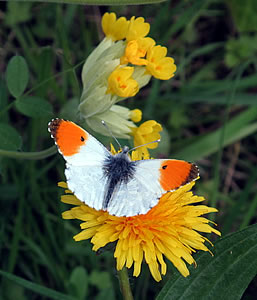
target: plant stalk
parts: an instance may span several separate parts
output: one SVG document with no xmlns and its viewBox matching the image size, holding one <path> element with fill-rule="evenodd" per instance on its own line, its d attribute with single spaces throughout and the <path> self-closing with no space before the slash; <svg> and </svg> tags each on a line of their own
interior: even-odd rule
<svg viewBox="0 0 257 300">
<path fill-rule="evenodd" d="M 37 152 L 26 152 L 12 151 L 4 150 L 0 149 L 0 156 L 12 158 L 17 159 L 39 160 L 42 159 L 43 159 L 53 155 L 57 152 L 57 149 L 55 145 L 45 150 Z"/>
<path fill-rule="evenodd" d="M 119 281 L 120 287 L 123 297 L 124 300 L 132 300 L 134 299 L 132 294 L 129 281 L 128 272 L 126 267 L 123 267 L 123 269 L 119 271 L 118 272 Z"/>
</svg>

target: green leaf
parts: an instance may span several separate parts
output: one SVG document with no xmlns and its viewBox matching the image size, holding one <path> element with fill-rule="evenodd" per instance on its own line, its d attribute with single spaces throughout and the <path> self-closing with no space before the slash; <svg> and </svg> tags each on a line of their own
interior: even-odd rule
<svg viewBox="0 0 257 300">
<path fill-rule="evenodd" d="M 257 113 L 257 107 L 252 107 L 243 112 L 239 115 L 228 121 L 225 128 L 225 133 L 223 142 L 223 146 L 226 146 L 239 140 L 257 131 L 257 122 L 251 124 L 252 121 L 256 119 Z M 185 159 L 191 161 L 195 161 L 216 152 L 220 147 L 220 137 L 222 132 L 224 129 L 223 127 L 215 131 L 199 138 L 194 142 L 192 144 L 188 145 L 181 150 L 173 154 L 173 157 L 180 159 Z"/>
<path fill-rule="evenodd" d="M 25 60 L 22 56 L 14 56 L 9 62 L 7 68 L 6 75 L 7 85 L 9 90 L 12 95 L 16 98 L 20 97 L 23 93 L 27 86 L 29 78 L 29 72 L 27 64 Z"/>
<path fill-rule="evenodd" d="M 257 31 L 257 1 L 255 0 L 247 0 L 243 1 L 235 0 L 226 0 L 227 4 L 230 9 L 232 15 L 234 20 L 235 24 L 240 32 L 246 32 Z"/>
<path fill-rule="evenodd" d="M 111 279 L 110 278 L 110 274 L 107 272 L 103 271 L 101 272 L 97 271 L 93 271 L 90 275 L 89 279 L 90 283 L 91 284 L 95 286 L 100 290 L 104 290 L 108 289 L 112 287 Z"/>
<path fill-rule="evenodd" d="M 21 136 L 19 134 L 14 128 L 9 125 L 4 123 L 0 123 L 0 149 L 5 150 L 15 150 L 20 149 L 22 142 Z"/>
<path fill-rule="evenodd" d="M 79 103 L 79 99 L 75 97 L 71 99 L 70 99 L 63 105 L 59 114 L 59 117 L 65 119 L 75 122 L 77 118 L 78 114 L 77 112 L 78 110 Z"/>
<path fill-rule="evenodd" d="M 3 79 L 2 81 L 0 77 L 0 110 L 2 110 L 7 104 L 7 90 L 5 85 L 3 81 Z"/>
<path fill-rule="evenodd" d="M 242 63 L 248 59 L 255 56 L 257 49 L 257 37 L 250 34 L 245 34 L 240 36 L 236 40 L 235 38 L 228 40 L 226 44 L 226 50 L 225 61 L 228 67 L 233 67 Z"/>
<path fill-rule="evenodd" d="M 51 289 L 32 282 L 7 272 L 0 270 L 0 274 L 4 277 L 24 287 L 25 288 L 35 292 L 36 293 L 45 296 L 49 297 L 50 299 L 59 300 L 75 300 L 75 298 L 68 296 L 64 294 Z"/>
<path fill-rule="evenodd" d="M 1 121 L 4 122 L 8 123 L 8 115 L 6 110 L 8 103 L 7 89 L 6 85 L 2 79 L 0 77 L 0 107 Z"/>
<path fill-rule="evenodd" d="M 25 115 L 33 118 L 44 117 L 48 117 L 52 115 L 53 113 L 52 107 L 50 103 L 43 99 L 38 97 L 32 96 L 31 97 L 27 97 L 21 98 L 16 100 L 15 104 L 18 111 Z"/>
<path fill-rule="evenodd" d="M 114 287 L 113 287 L 110 275 L 110 273 L 104 271 L 100 272 L 98 271 L 94 271 L 90 274 L 89 279 L 90 284 L 95 286 L 99 289 L 99 293 L 98 294 L 95 298 L 97 300 L 111 300 L 115 298 L 114 291 Z"/>
<path fill-rule="evenodd" d="M 45 2 L 60 3 L 79 4 L 101 5 L 130 5 L 135 4 L 133 5 L 146 4 L 151 4 L 163 2 L 168 0 L 32 0 L 30 1 L 37 2 Z M 18 0 L 21 2 L 25 2 L 28 0 Z M 8 0 L 11 1 L 15 1 L 13 0 Z"/>
<path fill-rule="evenodd" d="M 4 19 L 5 23 L 10 26 L 11 26 L 15 25 L 19 23 L 28 21 L 31 17 L 30 8 L 31 10 L 32 3 L 22 3 L 10 1 L 8 1 L 8 7 L 6 15 Z"/>
<path fill-rule="evenodd" d="M 190 276 L 185 278 L 177 272 L 172 277 L 163 288 L 156 300 L 162 300 L 167 299 L 178 300 L 194 299 L 201 300 L 214 300 L 218 299 L 235 300 L 240 299 L 248 285 L 257 273 L 257 225 L 255 224 L 241 231 L 231 234 L 216 242 L 213 249 L 214 258 L 207 252 L 199 254 L 196 260 L 197 268 L 190 266 Z"/>
<path fill-rule="evenodd" d="M 101 290 L 100 290 L 98 294 L 95 296 L 95 300 L 111 300 L 116 299 L 114 291 L 115 291 L 114 288 L 107 288 L 109 289 Z"/>
<path fill-rule="evenodd" d="M 72 294 L 77 298 L 75 299 L 81 300 L 86 299 L 86 298 L 88 291 L 88 284 L 89 280 L 88 279 L 88 275 L 84 267 L 78 266 L 80 267 L 77 267 L 72 271 L 69 282 L 70 282 L 70 286 Z"/>
</svg>

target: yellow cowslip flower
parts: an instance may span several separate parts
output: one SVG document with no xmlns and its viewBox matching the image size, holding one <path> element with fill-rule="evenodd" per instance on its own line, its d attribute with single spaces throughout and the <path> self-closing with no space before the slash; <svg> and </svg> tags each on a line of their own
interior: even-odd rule
<svg viewBox="0 0 257 300">
<path fill-rule="evenodd" d="M 145 37 L 149 32 L 150 30 L 150 24 L 145 22 L 143 17 L 134 18 L 136 17 L 134 16 L 130 19 L 129 23 L 128 30 L 126 34 L 126 38 L 127 42 L 141 38 Z"/>
<path fill-rule="evenodd" d="M 106 118 L 110 121 L 111 115 L 116 114 L 113 120 L 118 121 L 117 113 L 111 110 L 109 114 L 108 113 L 112 106 L 125 99 L 136 95 L 141 88 L 148 84 L 152 76 L 161 79 L 167 79 L 173 76 L 176 67 L 172 58 L 166 57 L 167 50 L 165 47 L 155 46 L 155 41 L 149 37 L 146 37 L 150 29 L 150 25 L 141 17 L 137 18 L 133 17 L 128 21 L 125 17 L 117 18 L 114 13 L 105 13 L 102 19 L 102 27 L 106 36 L 87 58 L 82 69 L 82 77 L 83 89 L 78 109 L 81 115 L 92 129 L 102 133 L 101 121 L 97 126 L 96 121 Z M 121 130 L 117 129 L 118 125 L 111 122 L 116 131 L 112 133 L 119 132 L 119 136 L 131 137 L 132 129 L 136 127 L 132 119 L 125 118 L 121 116 L 123 126 Z M 145 153 L 149 155 L 146 147 L 142 147 L 141 152 L 146 149 Z"/>
<path fill-rule="evenodd" d="M 136 123 L 141 121 L 142 117 L 142 111 L 139 109 L 135 109 L 131 111 L 130 112 L 130 119 L 134 122 Z"/>
<path fill-rule="evenodd" d="M 137 81 L 132 78 L 132 75 L 134 71 L 134 67 L 124 67 L 120 66 L 113 71 L 108 78 L 108 86 L 107 93 L 110 93 L 115 94 L 121 97 L 133 97 L 139 90 L 139 86 Z"/>
<path fill-rule="evenodd" d="M 142 146 L 137 150 L 137 151 L 141 157 L 147 156 L 148 159 L 149 157 L 149 153 L 147 149 L 155 149 L 158 145 L 158 143 L 153 143 L 146 145 L 147 143 L 155 141 L 159 139 L 160 139 L 160 131 L 162 131 L 162 127 L 160 124 L 153 120 L 148 120 L 140 125 L 139 127 L 132 128 L 132 135 L 134 138 L 134 145 L 135 147 Z"/>
<path fill-rule="evenodd" d="M 147 37 L 146 38 L 142 38 L 128 42 L 127 47 L 126 45 L 125 53 L 123 57 L 121 57 L 120 62 L 121 64 L 125 64 L 130 63 L 136 65 L 147 65 L 147 60 L 143 57 L 145 57 L 148 50 L 150 48 L 155 45 L 155 41 L 151 38 Z"/>
<path fill-rule="evenodd" d="M 202 205 L 195 204 L 205 200 L 204 198 L 193 194 L 191 190 L 195 182 L 186 185 L 173 192 L 168 192 L 161 197 L 157 205 L 145 214 L 129 217 L 119 217 L 110 215 L 108 212 L 101 210 L 98 211 L 81 202 L 67 187 L 65 181 L 58 184 L 65 189 L 66 194 L 61 196 L 61 201 L 75 206 L 62 214 L 63 219 L 78 219 L 83 221 L 80 225 L 82 231 L 73 237 L 75 241 L 79 241 L 90 239 L 93 245 L 92 250 L 96 251 L 110 243 L 116 242 L 114 254 L 117 270 L 121 270 L 125 266 L 128 268 L 134 267 L 133 275 L 137 277 L 141 271 L 141 267 L 143 260 L 147 263 L 152 276 L 157 282 L 162 279 L 161 275 L 166 275 L 167 267 L 164 257 L 171 261 L 181 274 L 186 277 L 190 274 L 186 264 L 196 264 L 191 254 L 197 250 L 210 251 L 204 244 L 208 240 L 198 232 L 213 233 L 220 235 L 220 232 L 209 225 L 210 221 L 201 215 L 213 212 L 217 212 L 217 209 Z M 131 157 L 139 157 L 135 150 Z"/>
<path fill-rule="evenodd" d="M 102 28 L 107 38 L 111 38 L 113 40 L 111 41 L 116 41 L 121 40 L 125 38 L 128 30 L 129 24 L 130 23 L 125 17 L 121 17 L 117 19 L 115 13 L 105 13 L 102 18 Z"/>
<path fill-rule="evenodd" d="M 125 107 L 118 105 L 112 105 L 109 109 L 102 113 L 96 114 L 93 116 L 86 118 L 86 124 L 96 132 L 109 136 L 109 131 L 105 130 L 101 122 L 104 121 L 114 136 L 118 138 L 130 138 L 132 132 L 132 128 L 134 128 L 137 126 L 133 122 L 139 122 L 142 117 L 142 113 L 139 109 L 131 110 Z"/>
<path fill-rule="evenodd" d="M 146 58 L 148 63 L 147 62 L 146 68 L 149 73 L 156 78 L 163 80 L 167 80 L 173 77 L 176 70 L 176 66 L 174 63 L 174 59 L 170 57 L 166 57 L 167 52 L 167 48 L 157 45 L 159 46 L 154 46 L 152 47 L 148 50 Z"/>
</svg>

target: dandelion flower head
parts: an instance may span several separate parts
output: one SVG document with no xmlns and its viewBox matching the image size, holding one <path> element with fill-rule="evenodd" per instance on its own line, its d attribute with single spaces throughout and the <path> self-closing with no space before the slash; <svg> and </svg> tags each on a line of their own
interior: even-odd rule
<svg viewBox="0 0 257 300">
<path fill-rule="evenodd" d="M 130 269 L 133 265 L 133 275 L 137 277 L 140 274 L 143 261 L 148 265 L 151 274 L 156 281 L 160 281 L 167 271 L 166 259 L 170 260 L 173 264 L 184 277 L 189 276 L 189 271 L 186 263 L 191 264 L 195 263 L 192 253 L 198 250 L 209 251 L 205 244 L 208 240 L 199 232 L 208 233 L 213 233 L 220 235 L 219 231 L 210 226 L 211 221 L 201 216 L 218 210 L 204 205 L 194 204 L 204 202 L 204 198 L 193 194 L 191 190 L 195 182 L 186 185 L 173 192 L 168 192 L 161 197 L 157 205 L 145 214 L 129 217 L 119 217 L 111 215 L 107 212 L 102 210 L 97 211 L 83 203 L 69 191 L 66 182 L 60 182 L 59 186 L 65 188 L 65 195 L 61 196 L 61 201 L 68 204 L 74 205 L 74 207 L 66 211 L 62 215 L 64 219 L 78 219 L 83 221 L 80 225 L 82 231 L 73 237 L 75 241 L 80 241 L 89 239 L 93 246 L 92 250 L 96 251 L 110 243 L 116 242 L 114 256 L 116 260 L 116 266 L 117 270 L 121 270 L 124 266 Z M 132 160 L 136 160 L 141 157 L 136 151 L 132 151 Z"/>
</svg>

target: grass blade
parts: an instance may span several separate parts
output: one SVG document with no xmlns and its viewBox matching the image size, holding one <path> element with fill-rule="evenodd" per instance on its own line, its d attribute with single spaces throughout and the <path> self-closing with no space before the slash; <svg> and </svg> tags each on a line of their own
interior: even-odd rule
<svg viewBox="0 0 257 300">
<path fill-rule="evenodd" d="M 252 107 L 243 112 L 239 115 L 235 117 L 226 124 L 223 145 L 224 147 L 241 139 L 257 131 L 257 122 L 250 124 L 254 119 L 255 121 L 257 114 L 257 107 Z M 223 130 L 223 126 L 214 132 L 208 134 L 199 138 L 194 142 L 181 150 L 173 154 L 173 157 L 180 159 L 185 159 L 191 161 L 195 161 L 218 151 L 220 145 L 219 141 L 221 132 Z"/>
<path fill-rule="evenodd" d="M 14 282 L 19 285 L 23 286 L 25 288 L 35 292 L 36 293 L 45 296 L 49 297 L 50 299 L 59 300 L 74 300 L 76 299 L 72 297 L 56 291 L 49 288 L 44 287 L 40 285 L 24 279 L 22 278 L 7 272 L 0 270 L 0 274 L 4 277 Z"/>
</svg>

